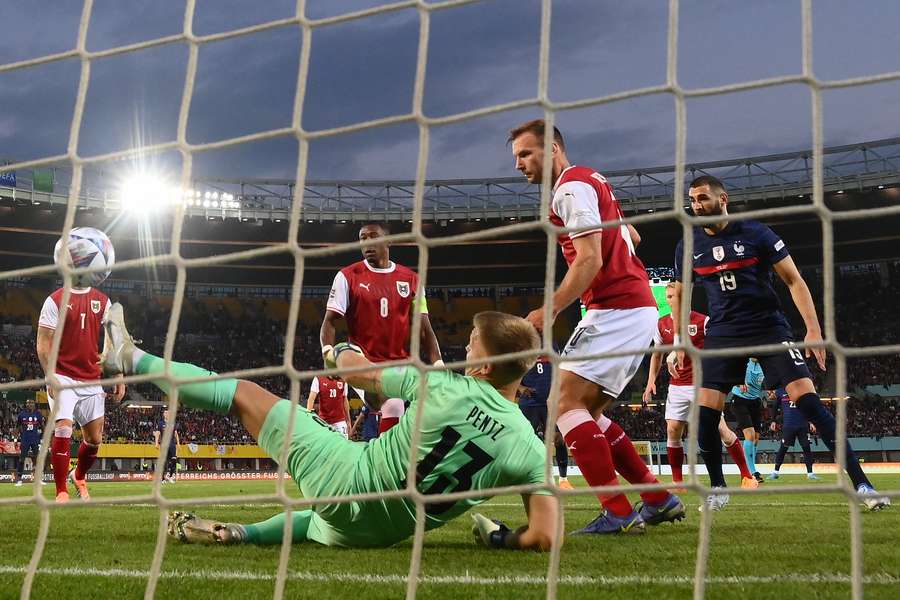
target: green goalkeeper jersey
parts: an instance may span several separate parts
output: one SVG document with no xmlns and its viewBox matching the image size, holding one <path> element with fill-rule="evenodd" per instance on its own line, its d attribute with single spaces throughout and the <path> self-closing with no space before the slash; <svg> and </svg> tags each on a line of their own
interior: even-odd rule
<svg viewBox="0 0 900 600">
<path fill-rule="evenodd" d="M 516 404 L 504 398 L 486 381 L 448 371 L 428 373 L 418 449 L 415 454 L 417 489 L 425 495 L 485 489 L 502 486 L 545 482 L 545 448 Z M 400 490 L 405 488 L 412 435 L 419 401 L 421 373 L 412 367 L 385 368 L 382 375 L 383 395 L 409 400 L 412 404 L 397 425 L 364 446 L 354 469 L 352 490 L 356 493 Z M 393 544 L 414 534 L 416 515 L 415 503 L 403 497 L 355 503 L 352 510 L 317 510 L 309 531 L 309 538 L 331 545 L 376 546 Z M 487 497 L 426 504 L 426 529 L 438 528 L 484 501 Z"/>
</svg>

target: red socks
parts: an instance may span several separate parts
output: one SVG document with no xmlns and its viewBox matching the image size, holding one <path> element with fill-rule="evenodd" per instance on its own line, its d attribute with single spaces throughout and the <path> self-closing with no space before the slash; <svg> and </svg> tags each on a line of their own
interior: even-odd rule
<svg viewBox="0 0 900 600">
<path fill-rule="evenodd" d="M 51 440 L 50 453 L 51 451 L 51 463 L 53 467 L 54 480 L 57 494 L 63 492 L 67 492 L 67 480 L 70 459 L 71 437 L 59 437 L 54 435 Z"/>
<path fill-rule="evenodd" d="M 667 446 L 667 454 L 672 473 L 673 482 L 683 482 L 683 477 L 682 471 L 684 460 L 684 450 L 682 446 L 677 447 Z"/>
<path fill-rule="evenodd" d="M 381 434 L 392 428 L 394 426 L 399 422 L 399 417 L 386 417 L 382 416 L 379 422 L 379 434 Z"/>
<path fill-rule="evenodd" d="M 610 485 L 618 485 L 619 483 L 614 470 L 609 446 L 605 437 L 597 424 L 586 410 L 581 411 L 570 411 L 561 417 L 568 417 L 568 422 L 580 420 L 581 415 L 572 415 L 572 413 L 584 413 L 586 419 L 572 428 L 561 426 L 561 430 L 569 429 L 564 435 L 567 446 L 572 453 L 582 474 L 591 486 Z M 628 516 L 634 511 L 624 494 L 617 493 L 613 495 L 598 494 L 598 498 L 603 506 L 613 514 L 620 517 Z"/>
<path fill-rule="evenodd" d="M 604 433 L 608 441 L 615 469 L 624 479 L 633 484 L 648 484 L 659 483 L 649 470 L 647 466 L 638 454 L 631 440 L 620 426 L 615 422 L 610 420 Z M 646 491 L 640 494 L 645 503 L 652 504 L 659 504 L 665 501 L 670 494 L 666 489 L 654 492 Z"/>
<path fill-rule="evenodd" d="M 752 474 L 749 470 L 746 460 L 742 445 L 738 439 L 736 438 L 734 442 L 729 446 L 725 446 L 732 459 L 739 468 L 742 478 L 753 478 Z"/>
<path fill-rule="evenodd" d="M 78 458 L 75 471 L 74 478 L 80 481 L 84 479 L 87 472 L 94 463 L 96 459 L 99 447 L 82 441 L 79 446 L 77 454 Z"/>
</svg>

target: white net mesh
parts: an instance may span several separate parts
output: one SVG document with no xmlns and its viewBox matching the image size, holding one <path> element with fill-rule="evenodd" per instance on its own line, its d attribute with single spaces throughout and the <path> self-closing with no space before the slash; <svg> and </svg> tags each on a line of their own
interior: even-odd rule
<svg viewBox="0 0 900 600">
<path fill-rule="evenodd" d="M 430 247 L 446 243 L 479 240 L 540 228 L 547 236 L 546 298 L 553 292 L 556 263 L 556 234 L 565 230 L 548 224 L 549 188 L 545 186 L 541 193 L 542 220 L 435 240 L 423 235 L 422 207 L 431 128 L 519 108 L 540 107 L 549 126 L 558 112 L 658 94 L 672 94 L 676 108 L 676 132 L 673 213 L 650 214 L 624 220 L 636 224 L 676 217 L 684 230 L 685 300 L 682 305 L 682 337 L 687 339 L 687 315 L 690 308 L 692 226 L 705 221 L 683 214 L 687 128 L 686 99 L 795 83 L 807 85 L 811 96 L 813 145 L 812 159 L 813 201 L 811 205 L 752 210 L 735 217 L 740 220 L 811 212 L 821 219 L 824 255 L 824 301 L 825 347 L 834 354 L 837 367 L 837 397 L 845 397 L 847 358 L 900 352 L 900 345 L 847 348 L 836 340 L 834 293 L 834 222 L 899 214 L 900 206 L 833 213 L 823 201 L 823 141 L 822 90 L 900 80 L 900 71 L 829 81 L 818 80 L 812 67 L 812 0 L 802 0 L 802 73 L 699 89 L 685 89 L 677 83 L 679 0 L 669 0 L 666 84 L 566 102 L 553 102 L 548 95 L 548 79 L 552 2 L 542 1 L 537 96 L 437 118 L 429 117 L 422 111 L 431 14 L 475 1 L 449 0 L 442 2 L 404 1 L 322 19 L 307 19 L 304 0 L 297 0 L 296 16 L 200 37 L 193 33 L 196 0 L 187 0 L 182 33 L 95 52 L 87 51 L 86 42 L 94 1 L 85 0 L 74 50 L 0 65 L 0 74 L 76 57 L 82 65 L 66 153 L 4 166 L 2 172 L 67 162 L 72 172 L 63 236 L 73 227 L 85 167 L 110 160 L 174 150 L 182 156 L 181 184 L 187 189 L 191 181 L 194 154 L 280 137 L 295 137 L 300 149 L 286 242 L 255 249 L 195 259 L 184 258 L 180 252 L 184 209 L 179 206 L 174 213 L 170 253 L 121 262 L 116 269 L 147 265 L 173 265 L 178 272 L 165 346 L 166 378 L 174 384 L 192 381 L 173 379 L 170 368 L 185 292 L 187 269 L 290 252 L 296 262 L 282 365 L 219 374 L 218 378 L 284 374 L 292 380 L 290 401 L 297 406 L 300 382 L 317 374 L 298 371 L 292 362 L 306 259 L 358 248 L 358 243 L 319 249 L 302 249 L 298 242 L 310 141 L 397 123 L 416 123 L 419 135 L 412 233 L 388 237 L 390 242 L 414 242 L 419 248 L 418 271 L 421 277 L 420 293 L 424 293 Z M 419 11 L 419 34 L 412 107 L 408 113 L 321 130 L 305 131 L 301 126 L 307 89 L 313 29 L 409 8 Z M 300 28 L 302 41 L 291 125 L 205 144 L 187 142 L 188 117 L 196 79 L 199 48 L 204 44 L 280 28 Z M 175 141 L 94 156 L 82 156 L 77 152 L 92 65 L 95 60 L 174 43 L 188 43 L 189 53 Z M 159 528 L 144 597 L 154 598 L 166 546 L 166 513 L 171 507 L 278 502 L 288 514 L 297 506 L 405 495 L 415 502 L 418 516 L 406 585 L 408 598 L 414 598 L 420 581 L 426 497 L 415 488 L 415 457 L 410 458 L 406 489 L 393 494 L 370 494 L 339 498 L 293 499 L 285 492 L 288 484 L 281 470 L 274 494 L 172 501 L 163 495 L 158 474 L 151 495 L 102 499 L 102 504 L 152 503 L 159 507 Z M 852 597 L 863 598 L 863 570 L 860 513 L 856 492 L 841 474 L 834 486 L 779 486 L 777 493 L 815 492 L 844 494 L 850 513 Z M 40 508 L 41 521 L 32 556 L 26 570 L 20 597 L 28 599 L 45 549 L 54 505 L 36 487 L 32 501 Z M 707 577 L 711 522 L 710 513 L 703 511 L 694 579 L 694 597 L 703 598 L 706 582 L 723 579 Z M 291 521 L 287 519 L 275 583 L 275 599 L 284 598 L 291 547 Z M 48 385 L 59 390 L 54 374 L 61 338 L 61 328 L 54 334 L 48 379 L 0 385 L 0 390 Z M 535 578 L 532 582 L 546 583 L 548 598 L 556 598 L 561 555 L 558 547 L 551 553 L 546 578 Z M 845 464 L 846 404 L 838 403 L 838 463 Z M 5 279 L 53 272 L 54 266 L 40 266 L 1 273 Z M 554 376 L 547 431 L 551 431 L 557 416 L 558 377 Z M 411 355 L 418 358 L 421 318 L 416 312 L 411 339 Z M 35 478 L 40 478 L 52 429 L 46 428 Z M 568 493 L 549 483 L 546 487 L 556 495 L 593 494 L 601 488 L 584 488 Z M 484 496 L 484 489 L 443 495 L 442 500 Z M 69 299 L 73 271 L 62 266 L 65 288 L 62 305 Z M 551 332 L 544 333 L 543 344 L 556 367 L 563 360 L 552 352 Z M 710 490 L 693 474 L 687 486 L 702 495 Z M 537 486 L 518 486 L 493 490 L 494 494 L 533 491 Z M 163 434 L 163 447 L 172 439 L 175 418 L 169 420 Z M 691 442 L 696 443 L 697 406 L 691 410 Z M 748 348 L 714 352 L 718 355 L 746 355 Z M 419 423 L 428 398 L 418 404 L 415 423 Z M 621 486 L 622 490 L 639 491 L 659 486 Z M 430 368 L 416 358 L 410 362 L 424 372 Z M 415 426 L 411 448 L 417 448 L 419 428 Z M 171 412 L 177 414 L 177 393 L 171 398 Z M 686 350 L 694 359 L 703 353 L 689 346 Z M 122 571 L 122 577 L 142 577 L 146 574 Z M 148 376 L 133 376 L 128 382 L 149 381 Z M 0 504 L 21 503 L 21 499 L 0 499 Z M 547 457 L 552 451 L 552 436 L 547 436 Z M 695 381 L 699 381 L 699 361 L 695 359 Z M 161 474 L 164 457 L 159 457 L 156 472 Z M 696 466 L 696 455 L 690 454 L 690 469 Z M 773 350 L 777 345 L 750 349 Z M 618 227 L 621 223 L 606 223 L 604 227 Z M 547 460 L 548 481 L 553 481 Z"/>
</svg>

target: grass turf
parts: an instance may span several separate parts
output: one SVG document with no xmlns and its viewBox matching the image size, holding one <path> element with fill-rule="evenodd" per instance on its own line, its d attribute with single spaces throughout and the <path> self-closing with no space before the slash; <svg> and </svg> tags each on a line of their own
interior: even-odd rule
<svg viewBox="0 0 900 600">
<path fill-rule="evenodd" d="M 834 493 L 734 496 L 726 510 L 713 516 L 706 596 L 718 598 L 776 597 L 782 600 L 797 598 L 845 598 L 849 596 L 850 551 L 849 516 L 847 500 Z M 89 506 L 76 501 L 51 513 L 49 535 L 32 591 L 32 598 L 143 598 L 161 511 L 151 505 Z M 699 528 L 698 497 L 690 493 L 681 495 L 689 510 L 685 522 L 650 528 L 644 536 L 568 537 L 562 553 L 558 594 L 560 598 L 602 597 L 606 599 L 652 597 L 656 600 L 691 597 Z M 540 598 L 546 596 L 545 582 L 549 555 L 486 550 L 473 544 L 468 516 L 425 535 L 418 598 Z M 388 549 L 362 550 L 329 548 L 310 543 L 292 547 L 286 591 L 289 598 L 395 598 L 404 596 L 412 544 L 407 542 Z M 226 599 L 268 597 L 273 593 L 280 547 L 196 547 L 168 541 L 156 598 Z M 895 598 L 900 578 L 900 506 L 879 513 L 862 513 L 866 598 Z M 0 505 L 0 598 L 18 597 L 38 531 L 40 516 L 37 508 L 27 505 Z M 272 493 L 275 483 L 268 481 L 182 482 L 162 488 L 167 499 Z M 197 508 L 196 513 L 221 520 L 251 522 L 267 518 L 279 509 L 275 506 L 234 505 Z M 567 498 L 565 511 L 567 532 L 579 527 L 595 517 L 598 503 L 591 496 Z M 480 507 L 483 513 L 517 526 L 525 521 L 518 497 L 498 497 Z M 93 498 L 147 494 L 151 484 L 142 483 L 97 483 L 90 486 Z M 900 475 L 873 476 L 874 483 L 883 490 L 900 488 Z M 0 485 L 0 498 L 31 495 L 31 486 L 16 487 Z M 784 476 L 778 481 L 763 484 L 768 489 L 806 481 L 802 476 Z M 53 485 L 43 489 L 49 499 Z"/>
</svg>

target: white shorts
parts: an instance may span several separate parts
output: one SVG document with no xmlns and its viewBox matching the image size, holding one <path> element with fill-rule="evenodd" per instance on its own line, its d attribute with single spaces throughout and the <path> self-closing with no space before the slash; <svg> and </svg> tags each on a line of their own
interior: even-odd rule
<svg viewBox="0 0 900 600">
<path fill-rule="evenodd" d="M 694 397 L 694 386 L 669 385 L 667 403 L 666 401 L 665 419 L 679 421 L 687 423 L 691 404 Z"/>
<path fill-rule="evenodd" d="M 59 399 L 54 398 L 48 391 L 48 400 L 51 412 L 56 411 L 55 420 L 64 419 L 73 420 L 81 426 L 104 416 L 106 395 L 101 385 L 92 385 L 92 386 L 73 388 L 64 388 L 59 390 Z M 61 385 L 77 384 L 81 382 L 62 375 L 56 375 Z"/>
<path fill-rule="evenodd" d="M 650 348 L 658 322 L 658 310 L 654 306 L 630 309 L 589 309 L 570 338 L 562 354 L 564 362 L 560 362 L 560 368 L 578 375 L 601 386 L 606 394 L 615 397 L 619 396 L 641 365 L 644 355 L 638 354 L 610 357 L 599 357 L 577 360 L 581 356 L 591 356 L 603 353 L 635 351 L 640 352 Z"/>
<path fill-rule="evenodd" d="M 332 428 L 342 434 L 346 438 L 348 438 L 348 429 L 346 421 L 341 421 L 329 424 Z"/>
</svg>

